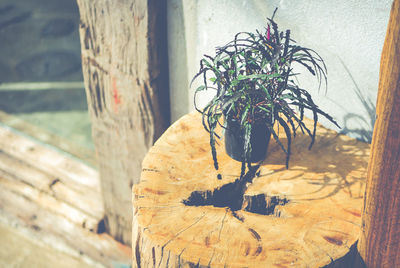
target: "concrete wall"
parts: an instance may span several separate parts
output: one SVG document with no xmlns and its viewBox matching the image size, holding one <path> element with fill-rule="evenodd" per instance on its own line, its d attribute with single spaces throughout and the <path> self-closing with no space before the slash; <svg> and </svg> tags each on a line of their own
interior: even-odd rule
<svg viewBox="0 0 400 268">
<path fill-rule="evenodd" d="M 373 125 L 375 118 L 375 106 L 378 84 L 380 57 L 390 12 L 392 0 L 352 0 L 348 1 L 312 0 L 305 1 L 297 0 L 209 0 L 205 1 L 185 0 L 168 0 L 168 20 L 171 102 L 171 117 L 173 121 L 193 109 L 193 93 L 196 83 L 189 90 L 189 84 L 199 67 L 199 62 L 203 54 L 214 55 L 214 47 L 222 45 L 233 39 L 235 33 L 242 31 L 253 32 L 257 29 L 263 30 L 266 24 L 265 18 L 271 16 L 275 7 L 279 7 L 275 19 L 281 30 L 291 29 L 292 36 L 300 45 L 315 49 L 324 59 L 328 69 L 328 91 L 322 90 L 318 91 L 318 84 L 307 74 L 299 79 L 301 86 L 310 90 L 316 103 L 335 118 L 343 128 L 339 131 L 346 133 L 350 136 L 369 141 L 372 136 Z M 209 99 L 211 94 L 204 94 L 198 102 L 205 104 Z M 331 128 L 336 129 L 331 123 L 321 117 L 321 123 Z"/>
</svg>

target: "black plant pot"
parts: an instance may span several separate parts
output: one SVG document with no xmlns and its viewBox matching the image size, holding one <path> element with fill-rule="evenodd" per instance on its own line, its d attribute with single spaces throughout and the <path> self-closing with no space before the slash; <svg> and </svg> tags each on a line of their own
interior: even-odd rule
<svg viewBox="0 0 400 268">
<path fill-rule="evenodd" d="M 226 152 L 229 156 L 235 160 L 242 162 L 244 158 L 244 131 L 240 129 L 240 125 L 238 121 L 230 118 L 226 118 L 225 141 L 225 148 Z M 253 125 L 252 128 L 252 132 L 250 138 L 250 142 L 252 150 L 250 154 L 250 162 L 254 163 L 261 161 L 265 159 L 267 155 L 268 144 L 269 144 L 271 134 L 265 123 L 261 122 Z"/>
</svg>

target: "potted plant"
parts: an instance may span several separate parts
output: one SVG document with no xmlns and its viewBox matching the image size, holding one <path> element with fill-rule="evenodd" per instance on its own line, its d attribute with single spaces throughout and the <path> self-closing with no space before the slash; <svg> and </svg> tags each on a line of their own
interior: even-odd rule
<svg viewBox="0 0 400 268">
<path fill-rule="evenodd" d="M 242 162 L 241 178 L 245 171 L 245 163 L 249 164 L 263 160 L 266 155 L 269 141 L 271 135 L 286 155 L 286 167 L 288 167 L 291 151 L 291 142 L 298 129 L 308 134 L 312 138 L 308 149 L 311 149 L 315 139 L 318 114 L 323 116 L 339 127 L 336 121 L 329 115 L 318 108 L 308 91 L 300 87 L 295 80 L 298 73 L 293 72 L 293 64 L 298 64 L 315 76 L 320 88 L 323 81 L 327 87 L 327 70 L 324 62 L 318 53 L 311 49 L 300 46 L 290 38 L 290 29 L 280 33 L 277 23 L 274 21 L 275 9 L 272 18 L 268 18 L 268 23 L 264 33 L 256 31 L 256 33 L 242 32 L 237 33 L 232 41 L 221 47 L 217 47 L 215 56 L 204 55 L 200 62 L 200 69 L 193 79 L 202 78 L 202 83 L 195 91 L 195 109 L 202 113 L 204 128 L 210 133 L 210 145 L 215 168 L 219 170 L 215 146 L 216 140 L 220 138 L 216 131 L 218 125 L 223 127 L 225 134 L 225 147 L 227 154 L 234 159 Z M 215 90 L 216 94 L 212 99 L 202 110 L 196 105 L 196 95 L 203 90 Z M 314 127 L 310 130 L 303 122 L 304 110 L 309 110 L 313 113 Z M 283 129 L 287 138 L 287 144 L 285 147 L 273 127 L 276 123 Z"/>
</svg>

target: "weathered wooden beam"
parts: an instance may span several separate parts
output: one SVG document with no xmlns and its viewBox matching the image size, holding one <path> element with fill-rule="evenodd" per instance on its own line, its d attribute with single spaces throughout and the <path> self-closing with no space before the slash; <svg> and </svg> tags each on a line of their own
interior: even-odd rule
<svg viewBox="0 0 400 268">
<path fill-rule="evenodd" d="M 30 263 L 29 267 L 43 267 L 42 261 L 37 259 L 53 253 L 62 258 L 61 254 L 85 261 L 88 267 L 113 267 L 117 264 L 129 265 L 131 258 L 130 247 L 125 246 L 115 240 L 109 235 L 103 232 L 102 220 L 104 213 L 100 191 L 98 172 L 82 163 L 62 153 L 19 134 L 7 128 L 0 127 L 0 224 L 11 226 L 14 231 L 20 234 L 12 241 L 0 233 L 0 244 L 4 245 L 0 251 L 0 267 L 8 267 L 12 264 L 4 266 L 2 262 L 13 259 L 12 255 L 4 258 L 4 254 L 10 254 L 11 249 L 18 254 L 18 247 L 22 247 L 18 256 L 24 256 L 13 261 L 14 265 L 19 266 Z M 39 249 L 44 251 L 36 255 L 28 249 L 37 244 Z M 70 263 L 68 267 L 76 267 Z M 34 244 L 29 245 L 29 240 Z M 23 243 L 28 243 L 27 248 Z M 23 237 L 28 239 L 24 241 Z"/>
<path fill-rule="evenodd" d="M 376 111 L 377 119 L 375 124 L 368 170 L 366 191 L 362 221 L 362 231 L 358 247 L 359 252 L 367 267 L 400 267 L 400 0 L 394 0 L 392 8 L 381 58 L 379 87 Z"/>
<path fill-rule="evenodd" d="M 0 222 L 16 228 L 20 232 L 34 240 L 80 259 L 84 256 L 83 261 L 88 261 L 99 267 L 115 267 L 114 264 L 119 263 L 127 265 L 130 261 L 131 256 L 129 248 L 114 240 L 107 234 L 97 234 L 81 227 L 60 213 L 56 213 L 39 202 L 21 194 L 20 192 L 10 188 L 1 181 L 0 194 Z M 0 173 L 1 179 L 4 175 Z"/>
<path fill-rule="evenodd" d="M 106 229 L 113 237 L 122 242 L 130 244 L 132 216 L 131 209 L 131 187 L 140 180 L 141 163 L 148 149 L 164 130 L 169 122 L 166 28 L 166 1 L 148 0 L 118 0 L 114 1 L 102 0 L 77 0 L 81 18 L 80 32 L 82 52 L 82 66 L 90 114 L 91 113 L 93 137 L 97 154 L 106 215 Z"/>
<path fill-rule="evenodd" d="M 68 139 L 52 133 L 38 126 L 24 120 L 15 115 L 13 115 L 0 111 L 0 122 L 7 126 L 8 126 L 29 136 L 41 141 L 42 142 L 60 149 L 84 161 L 92 166 L 96 166 L 95 155 L 93 150 L 83 147 Z M 4 142 L 7 143 L 6 139 Z"/>
</svg>

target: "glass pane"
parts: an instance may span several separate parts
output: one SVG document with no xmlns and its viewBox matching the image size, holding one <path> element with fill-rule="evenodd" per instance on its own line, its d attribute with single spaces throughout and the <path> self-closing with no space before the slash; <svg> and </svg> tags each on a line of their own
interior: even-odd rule
<svg viewBox="0 0 400 268">
<path fill-rule="evenodd" d="M 75 1 L 71 0 L 1 0 L 0 5 L 0 122 L 43 142 L 54 146 L 80 158 L 89 163 L 93 163 L 93 154 L 94 148 L 91 138 L 91 128 L 87 108 L 81 68 L 81 60 L 79 36 L 79 12 Z"/>
</svg>

